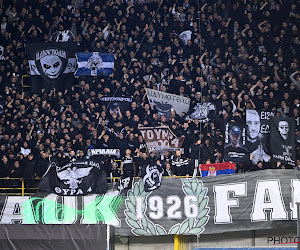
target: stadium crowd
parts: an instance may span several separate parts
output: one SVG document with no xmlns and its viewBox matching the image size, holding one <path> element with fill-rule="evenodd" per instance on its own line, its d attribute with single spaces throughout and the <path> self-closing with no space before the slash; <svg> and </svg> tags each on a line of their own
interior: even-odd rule
<svg viewBox="0 0 300 250">
<path fill-rule="evenodd" d="M 222 162 L 224 150 L 224 120 L 240 123 L 245 120 L 245 109 L 272 111 L 277 116 L 294 117 L 296 122 L 296 136 L 297 166 L 300 167 L 300 78 L 299 63 L 300 41 L 299 37 L 300 11 L 299 1 L 266 0 L 217 0 L 142 0 L 132 1 L 112 0 L 108 1 L 92 0 L 16 0 L 8 1 L 0 0 L 1 33 L 0 38 L 0 177 L 22 178 L 29 187 L 42 177 L 48 166 L 49 161 L 54 159 L 62 164 L 71 160 L 87 157 L 89 148 L 120 148 L 122 157 L 132 157 L 138 166 L 146 160 L 157 160 L 155 155 L 146 153 L 144 140 L 138 130 L 139 126 L 169 126 L 178 137 L 184 136 L 184 156 L 178 153 L 177 157 L 196 159 L 200 157 L 200 162 Z M 72 30 L 79 51 L 97 51 L 113 53 L 115 57 L 115 70 L 109 77 L 81 77 L 76 79 L 78 85 L 65 89 L 54 88 L 50 92 L 41 87 L 39 93 L 31 93 L 29 89 L 23 89 L 21 82 L 22 76 L 30 73 L 25 51 L 26 43 L 47 42 L 56 30 Z M 184 115 L 173 113 L 170 120 L 160 117 L 151 108 L 145 95 L 145 87 L 189 97 L 193 108 L 197 103 L 210 101 L 217 105 L 218 111 L 214 119 L 206 123 L 201 123 L 197 120 L 186 120 Z M 130 109 L 125 114 L 109 111 L 99 100 L 102 96 L 133 97 Z M 115 177 L 120 175 L 120 164 L 113 162 L 111 157 L 103 156 L 102 162 Z M 168 151 L 161 160 L 166 169 L 165 175 L 177 175 Z M 259 162 L 257 166 L 238 164 L 237 172 L 262 168 Z M 191 39 L 185 42 L 178 36 L 186 30 L 191 30 Z M 192 174 L 193 164 L 192 160 L 184 171 L 179 171 L 178 175 Z M 264 163 L 263 168 L 288 167 L 276 163 Z M 13 185 L 6 183 L 2 180 L 1 185 Z M 131 152 L 125 155 L 127 148 Z"/>
</svg>

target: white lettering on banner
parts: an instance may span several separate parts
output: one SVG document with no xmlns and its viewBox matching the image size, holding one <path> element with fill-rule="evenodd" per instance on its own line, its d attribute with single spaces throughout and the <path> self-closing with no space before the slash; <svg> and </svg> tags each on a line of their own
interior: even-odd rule
<svg viewBox="0 0 300 250">
<path fill-rule="evenodd" d="M 181 180 L 184 194 L 178 194 L 179 189 L 174 190 L 177 195 L 169 195 L 162 191 L 162 195 L 155 195 L 151 192 L 145 194 L 143 180 L 134 184 L 134 188 L 127 193 L 127 199 L 123 202 L 127 209 L 119 210 L 122 206 L 122 200 L 118 193 L 110 192 L 101 196 L 95 194 L 81 197 L 71 196 L 65 197 L 52 194 L 45 197 L 22 197 L 8 196 L 2 200 L 0 220 L 0 224 L 38 224 L 71 224 L 75 223 L 90 224 L 103 223 L 121 227 L 122 212 L 126 217 L 123 226 L 138 225 L 147 231 L 147 225 L 153 224 L 158 231 L 157 226 L 167 234 L 173 234 L 179 232 L 181 226 L 193 223 L 184 233 L 191 234 L 197 234 L 203 230 L 209 218 L 208 196 L 206 195 L 208 190 L 198 179 L 188 179 L 184 178 Z M 240 182 L 210 186 L 210 193 L 214 195 L 214 199 L 211 203 L 211 209 L 215 205 L 214 223 L 210 223 L 210 227 L 216 224 L 230 224 L 234 227 L 237 220 L 250 224 L 257 222 L 281 220 L 288 220 L 288 215 L 291 214 L 291 220 L 297 220 L 296 202 L 300 202 L 300 179 L 293 175 L 289 180 L 291 189 L 286 181 L 281 183 L 279 179 L 256 180 L 256 187 L 254 182 Z M 253 189 L 250 196 L 249 187 L 250 183 L 253 183 Z M 176 225 L 171 226 L 173 220 L 178 220 Z M 284 203 L 283 195 L 290 200 Z M 252 210 L 250 205 L 244 206 L 244 202 L 252 204 Z M 265 227 L 260 222 L 256 227 Z M 120 205 L 119 209 L 115 207 L 116 202 Z M 147 221 L 145 227 L 140 223 Z M 278 225 L 276 221 L 275 225 L 270 223 L 271 227 Z M 289 207 L 291 211 L 287 211 L 285 206 Z M 282 184 L 285 189 L 281 191 Z M 152 223 L 149 219 L 157 221 Z M 151 231 L 145 234 L 153 234 Z M 66 192 L 62 189 L 61 194 Z M 85 163 L 90 164 L 90 160 Z M 167 221 L 166 225 L 162 224 Z"/>
<path fill-rule="evenodd" d="M 147 130 L 146 134 L 147 132 L 147 137 L 149 140 L 153 140 L 154 139 L 154 135 L 153 131 L 149 130 Z"/>
<path fill-rule="evenodd" d="M 107 102 L 112 101 L 119 101 L 124 102 L 122 101 L 127 102 L 132 102 L 132 98 L 118 97 L 103 97 L 99 100 Z"/>
<path fill-rule="evenodd" d="M 119 156 L 120 154 L 120 150 L 118 149 L 91 149 L 90 152 L 91 150 L 91 155 L 112 155 Z"/>
<path fill-rule="evenodd" d="M 142 209 L 142 197 L 138 196 L 137 198 L 136 196 L 136 215 L 137 219 L 142 219 L 144 217 Z"/>
<path fill-rule="evenodd" d="M 229 123 L 226 123 L 225 128 L 225 143 L 227 144 L 229 141 Z"/>
<path fill-rule="evenodd" d="M 54 56 L 58 56 L 66 59 L 67 57 L 66 51 L 55 49 L 46 49 L 48 50 L 44 50 L 37 52 L 36 53 L 36 60 L 39 60 L 44 57 L 47 56 L 53 55 Z"/>
<path fill-rule="evenodd" d="M 157 139 L 160 139 L 161 133 L 162 132 L 161 129 L 154 129 L 154 133 L 156 134 Z"/>
<path fill-rule="evenodd" d="M 163 130 L 162 133 L 162 139 L 172 139 L 173 137 L 169 132 L 168 130 Z"/>
<path fill-rule="evenodd" d="M 197 197 L 189 195 L 184 197 L 184 208 L 185 214 L 187 218 L 195 218 L 198 214 L 198 208 L 196 204 L 197 204 Z"/>
<path fill-rule="evenodd" d="M 30 197 L 26 196 L 18 197 L 11 196 L 7 196 L 5 200 L 4 207 L 1 213 L 0 224 L 24 224 L 28 221 L 32 224 L 36 224 L 35 220 L 34 219 L 34 214 L 31 208 L 33 207 L 29 206 L 26 206 L 26 212 L 25 209 L 24 204 L 30 200 Z"/>
<path fill-rule="evenodd" d="M 232 217 L 230 211 L 231 207 L 239 207 L 239 201 L 240 200 L 235 197 L 240 197 L 247 196 L 247 185 L 246 181 L 241 183 L 237 183 L 222 185 L 214 185 L 213 188 L 215 204 L 215 213 L 214 220 L 215 224 L 224 224 L 233 223 Z M 232 194 L 233 198 L 230 198 L 230 194 Z"/>
<path fill-rule="evenodd" d="M 59 196 L 54 194 L 49 194 L 49 195 L 45 197 L 43 204 L 43 223 L 46 224 L 74 224 L 77 220 L 77 215 L 76 211 L 77 207 L 77 200 L 75 196 L 66 196 L 62 197 L 62 204 L 58 203 L 58 200 Z M 59 213 L 62 212 L 61 218 L 59 218 Z"/>
<path fill-rule="evenodd" d="M 115 213 L 108 204 L 111 204 L 112 200 L 117 196 L 108 194 L 101 196 L 97 196 L 95 193 L 94 195 L 90 195 L 86 196 L 83 197 L 83 217 L 81 220 L 81 224 L 95 224 L 96 220 L 98 223 L 97 214 L 101 213 L 103 219 L 104 224 L 108 224 L 119 227 L 121 223 L 119 219 L 116 215 Z M 99 202 L 95 202 L 96 198 L 99 198 L 100 200 Z"/>
<path fill-rule="evenodd" d="M 286 210 L 282 195 L 281 189 L 280 180 L 264 180 L 262 181 L 258 180 L 256 186 L 253 203 L 252 212 L 250 216 L 252 222 L 259 221 L 268 221 L 267 215 L 267 211 L 270 211 L 270 220 L 288 220 L 288 214 Z"/>
<path fill-rule="evenodd" d="M 260 130 L 260 132 L 265 134 L 270 132 L 270 126 L 266 124 L 262 124 Z"/>
<path fill-rule="evenodd" d="M 272 113 L 274 112 L 268 111 L 261 111 L 260 114 L 260 119 L 263 120 L 270 120 L 270 117 L 275 115 Z"/>
<path fill-rule="evenodd" d="M 150 208 L 149 216 L 150 218 L 155 220 L 160 219 L 162 218 L 164 214 L 163 209 L 163 199 L 159 196 L 151 196 L 148 201 L 149 203 L 149 210 Z"/>
<path fill-rule="evenodd" d="M 145 138 L 145 135 L 146 131 L 144 130 L 140 130 L 141 133 L 143 138 Z"/>
<path fill-rule="evenodd" d="M 297 220 L 297 207 L 296 203 L 299 202 L 300 202 L 300 191 L 299 193 L 300 187 L 300 180 L 298 179 L 292 179 L 291 182 L 291 201 L 290 205 L 291 213 L 291 219 L 293 220 Z"/>
<path fill-rule="evenodd" d="M 158 196 L 151 196 L 148 201 L 148 206 L 150 211 L 148 216 L 152 219 L 160 219 L 164 216 L 163 209 L 163 201 L 162 197 Z M 182 212 L 177 210 L 181 210 L 181 201 L 180 197 L 176 196 L 168 196 L 166 199 L 166 203 L 167 205 L 171 205 L 167 210 L 167 218 L 170 219 L 182 219 Z M 198 214 L 198 208 L 196 204 L 197 202 L 197 197 L 188 195 L 190 196 L 184 196 L 184 212 L 187 218 L 195 218 Z M 136 197 L 136 215 L 137 219 L 141 219 L 144 217 L 142 209 L 142 201 L 141 197 Z"/>
<path fill-rule="evenodd" d="M 166 200 L 166 203 L 169 205 L 171 205 L 167 211 L 167 217 L 170 219 L 180 219 L 182 218 L 182 214 L 181 211 L 177 211 L 181 206 L 181 199 L 177 196 L 168 196 Z"/>
</svg>

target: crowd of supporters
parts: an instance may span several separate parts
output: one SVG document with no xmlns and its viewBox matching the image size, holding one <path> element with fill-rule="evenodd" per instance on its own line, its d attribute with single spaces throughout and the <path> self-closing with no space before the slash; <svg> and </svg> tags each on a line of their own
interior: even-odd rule
<svg viewBox="0 0 300 250">
<path fill-rule="evenodd" d="M 176 175 L 176 162 L 181 156 L 186 163 L 186 158 L 196 159 L 200 158 L 200 162 L 222 162 L 224 150 L 224 120 L 240 123 L 245 121 L 245 109 L 272 111 L 276 116 L 294 117 L 296 122 L 296 150 L 298 167 L 300 156 L 300 78 L 299 63 L 300 41 L 299 37 L 300 7 L 298 0 L 243 0 L 213 1 L 197 0 L 143 0 L 131 1 L 113 0 L 109 1 L 91 0 L 16 0 L 8 1 L 0 0 L 0 17 L 1 21 L 0 50 L 0 177 L 25 178 L 29 186 L 43 176 L 51 159 L 62 163 L 86 157 L 90 148 L 119 148 L 123 158 L 128 148 L 138 167 L 143 161 L 157 160 L 154 155 L 148 154 L 142 137 L 137 128 L 141 126 L 169 126 L 178 137 L 184 136 L 184 156 L 176 155 L 172 161 L 168 152 L 160 159 L 166 169 L 165 175 Z M 57 88 L 47 92 L 42 87 L 38 94 L 22 88 L 21 78 L 30 73 L 25 51 L 26 43 L 47 42 L 56 30 L 72 30 L 79 51 L 96 51 L 113 53 L 115 57 L 115 69 L 111 76 L 77 78 L 77 86 L 63 90 Z M 179 95 L 189 97 L 192 105 L 209 101 L 217 104 L 218 112 L 213 120 L 203 124 L 198 120 L 186 120 L 184 115 L 173 112 L 171 120 L 159 116 L 151 108 L 145 95 L 145 87 Z M 98 98 L 115 95 L 134 98 L 130 108 L 125 114 L 110 111 Z M 112 157 L 102 157 L 103 165 L 111 167 L 108 171 L 118 176 L 120 163 L 112 163 Z M 178 37 L 185 30 L 191 30 L 191 38 L 186 44 Z M 178 171 L 180 175 L 192 174 L 193 164 L 192 160 L 185 171 Z M 261 168 L 259 166 L 241 165 L 242 171 Z M 279 166 L 264 163 L 264 168 Z"/>
</svg>

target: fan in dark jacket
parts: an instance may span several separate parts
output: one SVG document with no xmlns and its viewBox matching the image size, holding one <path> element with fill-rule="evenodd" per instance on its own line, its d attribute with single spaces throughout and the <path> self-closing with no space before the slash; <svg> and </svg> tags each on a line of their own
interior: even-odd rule
<svg viewBox="0 0 300 250">
<path fill-rule="evenodd" d="M 184 176 L 189 177 L 190 173 L 190 168 L 188 160 L 185 156 L 182 155 L 180 150 L 176 150 L 176 155 L 173 155 L 171 161 L 173 177 L 180 176 Z"/>
<path fill-rule="evenodd" d="M 36 181 L 37 173 L 37 162 L 33 154 L 29 154 L 24 163 L 24 171 L 23 175 L 25 183 L 25 188 L 28 189 L 28 188 L 33 186 L 34 182 Z"/>
</svg>

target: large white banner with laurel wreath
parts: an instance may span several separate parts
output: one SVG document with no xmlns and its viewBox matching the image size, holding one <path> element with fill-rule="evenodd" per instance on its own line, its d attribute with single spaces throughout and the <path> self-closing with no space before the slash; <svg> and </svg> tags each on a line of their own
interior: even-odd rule
<svg viewBox="0 0 300 250">
<path fill-rule="evenodd" d="M 104 195 L 70 196 L 63 197 L 53 194 L 40 193 L 34 197 L 24 196 L 14 196 L 0 197 L 0 224 L 72 224 L 76 223 L 87 224 L 94 224 L 103 223 L 115 226 L 116 235 L 127 236 L 186 234 L 190 235 L 209 234 L 237 231 L 247 231 L 277 228 L 296 227 L 297 212 L 295 203 L 300 202 L 300 172 L 296 170 L 268 170 L 252 172 L 244 174 L 221 175 L 214 177 L 207 177 L 200 179 L 178 179 L 168 178 L 162 179 L 162 183 L 160 188 L 148 193 L 144 191 L 144 182 L 140 179 L 136 179 L 132 187 L 123 195 L 119 195 L 117 191 L 111 190 Z"/>
</svg>

